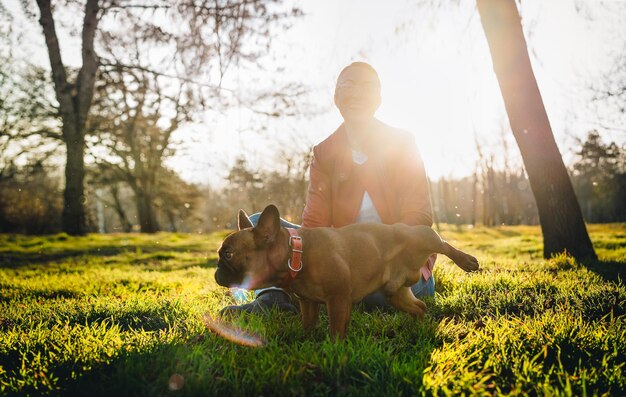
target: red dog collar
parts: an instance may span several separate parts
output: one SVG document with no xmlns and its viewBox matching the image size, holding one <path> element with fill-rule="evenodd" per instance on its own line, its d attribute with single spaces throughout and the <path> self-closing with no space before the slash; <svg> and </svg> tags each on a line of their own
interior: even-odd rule
<svg viewBox="0 0 626 397">
<path fill-rule="evenodd" d="M 298 272 L 302 270 L 303 266 L 302 259 L 302 246 L 303 248 L 302 238 L 297 234 L 297 229 L 287 228 L 290 235 L 289 240 L 289 246 L 291 249 L 291 253 L 290 257 L 287 262 L 289 271 L 285 278 L 283 282 L 284 285 L 288 285 L 297 276 Z"/>
</svg>

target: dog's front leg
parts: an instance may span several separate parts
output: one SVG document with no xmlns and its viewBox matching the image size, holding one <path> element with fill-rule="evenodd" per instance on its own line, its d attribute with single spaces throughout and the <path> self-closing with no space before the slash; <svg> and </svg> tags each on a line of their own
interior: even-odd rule
<svg viewBox="0 0 626 397">
<path fill-rule="evenodd" d="M 352 304 L 350 296 L 339 296 L 332 298 L 326 302 L 329 318 L 329 330 L 331 338 L 338 338 L 342 340 L 345 339 L 352 309 Z"/>
<path fill-rule="evenodd" d="M 320 308 L 320 304 L 319 303 L 303 299 L 300 300 L 300 305 L 302 316 L 302 321 L 303 327 L 305 331 L 312 331 L 316 326 L 318 321 Z"/>
</svg>

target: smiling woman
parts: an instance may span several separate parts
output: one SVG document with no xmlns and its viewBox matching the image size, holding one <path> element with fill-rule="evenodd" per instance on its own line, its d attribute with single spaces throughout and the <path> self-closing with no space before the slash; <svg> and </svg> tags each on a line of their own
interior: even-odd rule
<svg viewBox="0 0 626 397">
<path fill-rule="evenodd" d="M 372 66 L 364 62 L 354 62 L 342 70 L 338 77 L 334 96 L 335 104 L 339 110 L 343 118 L 351 123 L 368 123 L 382 102 L 380 95 L 381 90 L 380 81 L 377 73 Z M 350 142 L 354 145 L 360 145 L 360 142 Z"/>
<path fill-rule="evenodd" d="M 323 0 L 305 11 L 307 16 L 295 25 L 289 35 L 278 40 L 277 51 L 292 54 L 286 61 L 290 66 L 279 76 L 267 76 L 271 79 L 299 81 L 311 88 L 310 97 L 298 99 L 298 111 L 294 117 L 259 121 L 248 109 L 240 108 L 217 118 L 219 125 L 205 145 L 194 144 L 189 149 L 205 160 L 216 156 L 207 154 L 206 149 L 213 147 L 220 157 L 228 157 L 227 164 L 245 152 L 248 161 L 259 167 L 273 166 L 277 156 L 270 150 L 299 142 L 319 142 L 341 122 L 341 115 L 332 104 L 337 71 L 354 60 L 365 60 L 376 68 L 383 84 L 382 96 L 383 100 L 377 115 L 391 125 L 413 133 L 432 178 L 450 174 L 466 175 L 473 166 L 477 156 L 466 149 L 474 146 L 473 126 L 484 133 L 501 120 L 503 110 L 496 81 L 491 71 L 489 54 L 478 20 L 472 18 L 473 8 L 457 7 L 437 17 L 437 25 L 424 24 L 428 29 L 419 26 L 410 33 L 395 30 L 407 22 L 408 15 L 402 6 L 375 7 L 373 2 L 337 6 Z M 250 82 L 264 74 L 260 71 L 255 76 L 240 74 L 233 83 Z M 206 161 L 191 161 L 206 178 Z M 367 91 L 367 87 L 351 87 L 351 82 L 345 81 L 345 88 Z M 325 110 L 311 115 L 307 105 Z M 289 130 L 297 131 L 297 139 L 290 138 Z M 259 123 L 269 132 L 259 133 Z M 366 34 L 363 26 L 369 26 Z"/>
<path fill-rule="evenodd" d="M 272 56 L 285 61 L 284 73 L 267 75 L 260 69 L 252 74 L 239 73 L 231 82 L 244 92 L 260 81 L 297 81 L 309 87 L 309 97 L 297 97 L 297 109 L 291 117 L 260 120 L 245 107 L 217 115 L 210 122 L 213 134 L 200 137 L 181 152 L 176 168 L 192 179 L 221 183 L 230 165 L 244 152 L 251 167 L 274 168 L 280 157 L 277 152 L 300 145 L 309 147 L 325 138 L 341 120 L 341 114 L 331 105 L 337 72 L 352 61 L 363 60 L 375 67 L 383 84 L 382 103 L 376 115 L 391 125 L 413 133 L 430 177 L 460 177 L 472 174 L 478 158 L 475 144 L 481 145 L 485 157 L 493 156 L 495 161 L 521 164 L 517 149 L 503 154 L 502 145 L 503 136 L 510 148 L 515 148 L 484 34 L 473 1 L 435 6 L 412 1 L 398 1 L 381 6 L 373 0 L 320 1 L 303 3 L 304 17 L 295 22 L 289 33 L 275 39 Z M 578 119 L 571 114 L 582 115 L 589 110 L 581 106 L 582 76 L 590 78 L 609 60 L 598 43 L 616 43 L 617 25 L 589 19 L 569 2 L 544 2 L 533 0 L 523 2 L 522 13 L 537 78 L 559 146 L 567 150 L 573 136 L 584 136 L 592 127 L 587 120 Z M 589 5 L 589 11 L 603 8 Z M 553 24 L 554 20 L 562 21 L 563 25 Z"/>
</svg>

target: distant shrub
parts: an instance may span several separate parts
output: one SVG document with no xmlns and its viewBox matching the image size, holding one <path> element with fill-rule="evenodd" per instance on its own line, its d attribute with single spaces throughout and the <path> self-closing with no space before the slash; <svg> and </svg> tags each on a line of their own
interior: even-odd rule
<svg viewBox="0 0 626 397">
<path fill-rule="evenodd" d="M 61 230 L 61 217 L 63 205 L 63 201 L 58 179 L 47 175 L 42 169 L 24 176 L 18 176 L 0 181 L 0 232 L 35 234 L 53 233 Z"/>
</svg>

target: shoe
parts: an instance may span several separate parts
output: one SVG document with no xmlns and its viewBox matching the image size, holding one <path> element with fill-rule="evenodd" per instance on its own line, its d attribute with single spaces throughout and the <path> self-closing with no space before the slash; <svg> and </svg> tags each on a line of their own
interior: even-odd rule
<svg viewBox="0 0 626 397">
<path fill-rule="evenodd" d="M 276 308 L 279 311 L 289 313 L 298 314 L 299 312 L 298 308 L 291 302 L 291 299 L 288 294 L 281 290 L 272 289 L 270 290 L 262 291 L 256 298 L 255 300 L 249 303 L 241 305 L 233 305 L 225 307 L 220 311 L 220 316 L 225 316 L 237 314 L 243 312 L 254 313 L 269 312 L 272 308 Z"/>
</svg>

